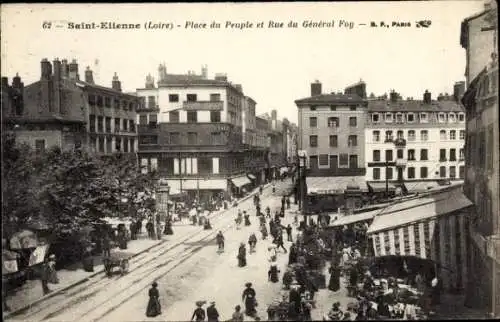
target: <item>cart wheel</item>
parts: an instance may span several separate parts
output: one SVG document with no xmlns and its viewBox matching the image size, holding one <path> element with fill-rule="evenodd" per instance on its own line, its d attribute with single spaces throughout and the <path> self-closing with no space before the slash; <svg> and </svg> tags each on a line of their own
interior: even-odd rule
<svg viewBox="0 0 500 322">
<path fill-rule="evenodd" d="M 123 260 L 121 264 L 121 268 L 122 274 L 127 273 L 129 268 L 129 262 L 126 258 L 125 260 Z"/>
</svg>

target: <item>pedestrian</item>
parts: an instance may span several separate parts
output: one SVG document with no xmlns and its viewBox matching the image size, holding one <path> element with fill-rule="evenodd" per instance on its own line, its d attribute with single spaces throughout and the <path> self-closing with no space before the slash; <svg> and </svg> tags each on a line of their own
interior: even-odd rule
<svg viewBox="0 0 500 322">
<path fill-rule="evenodd" d="M 137 223 L 136 223 L 132 220 L 129 226 L 130 232 L 131 241 L 132 240 L 136 240 L 138 238 L 136 237 L 137 231 Z"/>
<path fill-rule="evenodd" d="M 279 281 L 279 277 L 278 275 L 280 271 L 277 266 L 278 265 L 272 264 L 271 264 L 270 268 L 268 271 L 268 281 L 271 281 L 272 283 L 276 283 Z"/>
<path fill-rule="evenodd" d="M 289 301 L 292 305 L 293 302 L 293 305 L 291 309 L 291 318 L 297 318 L 300 312 L 301 298 L 301 297 L 300 293 L 298 289 L 299 285 L 297 284 L 292 284 L 291 288 L 289 292 Z"/>
<path fill-rule="evenodd" d="M 152 221 L 150 220 L 149 220 L 146 225 L 146 229 L 148 233 L 148 237 L 152 239 L 154 238 L 154 225 Z"/>
<path fill-rule="evenodd" d="M 287 209 L 290 209 L 290 205 L 291 203 L 289 195 L 286 199 L 286 205 Z"/>
<path fill-rule="evenodd" d="M 202 308 L 205 303 L 205 301 L 197 301 L 196 304 L 197 308 L 195 309 L 191 318 L 190 321 L 204 321 L 206 316 L 205 312 L 206 311 Z"/>
<path fill-rule="evenodd" d="M 216 308 L 215 307 L 215 303 L 213 300 L 211 303 L 210 301 L 210 306 L 206 308 L 207 321 L 210 322 L 218 322 L 219 320 L 219 314 Z"/>
<path fill-rule="evenodd" d="M 282 234 L 280 231 L 277 235 L 277 238 L 275 240 L 275 245 L 276 243 L 278 250 L 281 247 L 284 251 L 284 253 L 287 253 L 287 249 L 284 247 Z"/>
<path fill-rule="evenodd" d="M 149 290 L 148 295 L 149 295 L 149 299 L 146 312 L 146 316 L 149 317 L 155 317 L 161 314 L 161 305 L 159 301 L 159 292 L 157 288 L 158 284 L 154 282 L 153 281 L 152 286 Z"/>
<path fill-rule="evenodd" d="M 267 229 L 265 224 L 263 224 L 262 226 L 261 224 L 261 228 L 262 238 L 263 240 L 267 239 L 268 233 Z"/>
<path fill-rule="evenodd" d="M 245 244 L 243 243 L 241 243 L 239 249 L 237 258 L 238 260 L 238 266 L 241 267 L 245 267 L 247 263 L 246 262 L 246 251 Z"/>
<path fill-rule="evenodd" d="M 269 206 L 267 206 L 266 209 L 266 218 L 270 219 L 271 217 L 271 211 Z"/>
<path fill-rule="evenodd" d="M 103 257 L 109 257 L 110 255 L 111 245 L 111 241 L 108 232 L 106 231 L 102 240 L 102 243 Z"/>
<path fill-rule="evenodd" d="M 122 224 L 120 225 L 118 229 L 117 239 L 118 243 L 120 249 L 127 249 L 127 239 L 125 226 Z"/>
<path fill-rule="evenodd" d="M 332 264 L 329 270 L 330 276 L 329 287 L 328 285 L 329 290 L 336 292 L 337 291 L 340 289 L 340 268 L 336 265 L 334 265 Z"/>
<path fill-rule="evenodd" d="M 204 229 L 205 230 L 211 230 L 212 228 L 211 224 L 209 219 L 208 218 L 205 220 Z"/>
<path fill-rule="evenodd" d="M 251 224 L 249 217 L 249 216 L 246 212 L 245 210 L 244 213 L 244 222 L 245 226 L 250 226 Z"/>
<path fill-rule="evenodd" d="M 235 308 L 235 312 L 233 313 L 231 321 L 238 322 L 243 322 L 244 320 L 244 316 L 242 312 L 241 314 L 241 307 L 240 305 L 236 305 Z"/>
<path fill-rule="evenodd" d="M 51 292 L 51 291 L 48 286 L 49 283 L 53 284 L 57 284 L 59 283 L 59 279 L 55 268 L 56 263 L 56 259 L 54 254 L 51 254 L 46 262 L 42 267 L 42 278 L 41 276 L 42 283 L 42 287 L 44 295 L 45 295 Z"/>
<path fill-rule="evenodd" d="M 436 275 L 432 280 L 431 283 L 431 305 L 436 305 L 440 304 L 440 298 L 441 292 L 440 288 L 441 284 L 440 281 Z"/>
<path fill-rule="evenodd" d="M 166 235 L 173 235 L 172 222 L 171 218 L 168 218 L 165 223 L 164 232 L 162 232 Z"/>
<path fill-rule="evenodd" d="M 87 242 L 83 253 L 82 256 L 82 263 L 83 267 L 86 272 L 94 272 L 94 260 L 93 256 L 92 251 L 93 248 L 91 243 Z"/>
<path fill-rule="evenodd" d="M 297 262 L 297 255 L 298 257 L 297 247 L 293 242 L 292 245 L 290 247 L 289 257 L 288 261 L 288 265 L 289 265 L 293 264 Z"/>
<path fill-rule="evenodd" d="M 217 245 L 218 243 L 218 250 L 219 252 L 223 252 L 224 250 L 224 243 L 225 239 L 221 231 L 219 231 L 216 237 Z"/>
<path fill-rule="evenodd" d="M 255 234 L 253 233 L 252 233 L 249 238 L 248 243 L 249 243 L 250 253 L 256 252 L 255 251 L 255 250 L 257 239 Z"/>
<path fill-rule="evenodd" d="M 286 228 L 287 237 L 287 241 L 292 242 L 292 228 L 290 224 L 288 224 L 288 226 Z"/>
<path fill-rule="evenodd" d="M 254 289 L 252 287 L 252 283 L 249 282 L 245 284 L 246 288 L 243 292 L 242 296 L 242 300 L 245 304 L 245 314 L 251 317 L 255 316 L 256 310 L 255 311 L 256 303 L 256 293 Z"/>
<path fill-rule="evenodd" d="M 281 201 L 281 209 L 284 210 L 286 201 L 285 196 L 282 196 Z"/>
</svg>

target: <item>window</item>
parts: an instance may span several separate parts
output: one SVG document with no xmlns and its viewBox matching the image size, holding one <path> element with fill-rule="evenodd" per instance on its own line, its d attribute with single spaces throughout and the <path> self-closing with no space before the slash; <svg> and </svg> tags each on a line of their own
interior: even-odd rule
<svg viewBox="0 0 500 322">
<path fill-rule="evenodd" d="M 400 140 L 404 139 L 404 131 L 400 130 L 398 131 L 397 132 L 397 139 L 401 139 Z"/>
<path fill-rule="evenodd" d="M 187 94 L 187 101 L 190 102 L 196 102 L 197 100 L 197 94 Z"/>
<path fill-rule="evenodd" d="M 426 113 L 420 113 L 420 122 L 423 123 L 427 123 L 428 121 L 428 114 Z"/>
<path fill-rule="evenodd" d="M 96 96 L 92 94 L 89 94 L 88 97 L 88 101 L 89 105 L 95 105 L 96 101 Z"/>
<path fill-rule="evenodd" d="M 111 119 L 110 117 L 106 117 L 105 120 L 105 130 L 107 133 L 111 133 Z M 115 131 L 117 131 L 119 132 L 121 128 L 120 125 L 120 120 L 121 119 L 117 118 L 115 120 Z"/>
<path fill-rule="evenodd" d="M 114 108 L 115 108 L 119 109 L 120 105 L 120 103 L 119 99 L 114 99 Z"/>
<path fill-rule="evenodd" d="M 98 107 L 102 107 L 103 105 L 103 100 L 102 96 L 97 96 L 97 105 Z"/>
<path fill-rule="evenodd" d="M 221 122 L 221 115 L 220 111 L 211 111 L 210 114 L 210 121 L 213 122 Z"/>
<path fill-rule="evenodd" d="M 440 159 L 441 163 L 442 161 L 446 161 L 446 149 L 440 149 Z"/>
<path fill-rule="evenodd" d="M 448 121 L 451 123 L 455 123 L 456 121 L 456 117 L 455 113 L 449 113 L 448 117 Z"/>
<path fill-rule="evenodd" d="M 380 180 L 380 168 L 373 168 L 373 179 L 376 180 Z"/>
<path fill-rule="evenodd" d="M 350 109 L 350 111 L 356 111 L 357 108 L 355 106 L 351 106 Z"/>
<path fill-rule="evenodd" d="M 356 169 L 358 166 L 358 159 L 357 155 L 350 155 L 349 158 L 349 168 L 354 169 Z"/>
<path fill-rule="evenodd" d="M 129 128 L 130 132 L 136 132 L 136 129 L 134 120 L 129 120 Z"/>
<path fill-rule="evenodd" d="M 381 153 L 380 155 L 380 150 L 374 150 L 373 153 L 373 161 L 380 161 Z"/>
<path fill-rule="evenodd" d="M 45 150 L 45 140 L 43 139 L 38 139 L 40 140 L 35 140 L 35 148 L 36 154 L 39 154 L 44 152 Z"/>
<path fill-rule="evenodd" d="M 155 96 L 148 96 L 148 107 L 149 109 L 153 109 L 157 107 L 156 106 Z"/>
<path fill-rule="evenodd" d="M 445 178 L 446 176 L 446 168 L 445 166 L 441 166 L 440 169 L 439 173 L 441 178 Z"/>
<path fill-rule="evenodd" d="M 316 111 L 316 106 L 311 106 L 310 109 L 312 111 Z"/>
<path fill-rule="evenodd" d="M 373 131 L 373 141 L 375 142 L 379 142 L 380 140 L 380 131 Z"/>
<path fill-rule="evenodd" d="M 212 144 L 217 145 L 223 144 L 222 143 L 222 137 L 221 132 L 212 132 L 211 135 L 211 140 Z"/>
<path fill-rule="evenodd" d="M 309 136 L 309 143 L 310 147 L 317 147 L 318 145 L 318 136 L 316 135 L 313 135 Z"/>
<path fill-rule="evenodd" d="M 311 155 L 309 158 L 309 167 L 312 169 L 317 169 L 318 167 L 318 156 L 314 155 Z"/>
<path fill-rule="evenodd" d="M 393 159 L 393 151 L 391 150 L 385 150 L 385 161 L 392 161 Z"/>
<path fill-rule="evenodd" d="M 98 140 L 98 144 L 99 152 L 101 152 L 101 153 L 105 151 L 104 140 L 104 138 L 103 137 L 99 137 Z"/>
<path fill-rule="evenodd" d="M 449 177 L 453 179 L 456 178 L 456 167 L 454 166 L 450 166 L 449 169 Z"/>
<path fill-rule="evenodd" d="M 339 126 L 339 118 L 337 117 L 329 117 L 328 120 L 328 127 L 330 127 L 335 128 Z"/>
<path fill-rule="evenodd" d="M 404 157 L 404 150 L 402 149 L 397 149 L 397 159 L 403 159 Z"/>
<path fill-rule="evenodd" d="M 310 117 L 309 119 L 309 123 L 311 128 L 316 128 L 317 126 L 317 117 Z"/>
<path fill-rule="evenodd" d="M 460 179 L 464 179 L 465 175 L 465 166 L 459 166 L 459 177 Z"/>
<path fill-rule="evenodd" d="M 123 119 L 123 129 L 124 131 L 128 131 L 128 125 L 129 123 L 127 119 Z"/>
<path fill-rule="evenodd" d="M 446 131 L 444 130 L 440 130 L 440 140 L 445 140 L 447 139 L 446 135 Z"/>
<path fill-rule="evenodd" d="M 414 123 L 415 119 L 415 117 L 414 113 L 408 113 L 407 116 L 407 122 L 410 123 Z"/>
<path fill-rule="evenodd" d="M 459 133 L 459 139 L 461 140 L 465 140 L 465 130 L 460 130 Z"/>
<path fill-rule="evenodd" d="M 459 113 L 458 118 L 459 122 L 465 122 L 465 114 L 463 113 Z"/>
<path fill-rule="evenodd" d="M 179 102 L 179 95 L 177 94 L 169 94 L 169 102 Z"/>
<path fill-rule="evenodd" d="M 357 118 L 355 117 L 349 117 L 349 123 L 350 127 L 357 127 Z"/>
<path fill-rule="evenodd" d="M 385 116 L 385 123 L 392 123 L 393 121 L 393 117 L 392 113 L 386 113 Z"/>
<path fill-rule="evenodd" d="M 420 160 L 423 161 L 427 161 L 428 159 L 428 150 L 426 149 L 421 149 L 420 152 Z"/>
<path fill-rule="evenodd" d="M 179 111 L 170 111 L 169 114 L 169 121 L 172 123 L 179 123 L 180 119 L 179 115 Z"/>
<path fill-rule="evenodd" d="M 122 106 L 123 110 L 126 110 L 127 108 L 127 101 L 122 101 Z"/>
<path fill-rule="evenodd" d="M 115 143 L 115 150 L 117 151 L 121 151 L 122 146 L 121 145 L 121 139 L 117 139 Z M 109 153 L 109 149 L 108 147 L 108 151 Z"/>
<path fill-rule="evenodd" d="M 408 177 L 408 179 L 414 179 L 415 177 L 415 168 L 413 167 L 408 167 L 407 173 Z"/>
<path fill-rule="evenodd" d="M 396 116 L 396 123 L 400 124 L 404 123 L 403 118 L 403 114 L 401 113 L 397 113 Z"/>
<path fill-rule="evenodd" d="M 349 162 L 348 155 L 349 154 L 340 154 L 339 159 L 339 166 L 344 166 L 344 167 L 348 165 L 348 160 Z"/>
<path fill-rule="evenodd" d="M 98 128 L 98 132 L 104 132 L 104 120 L 102 116 L 98 116 L 97 122 Z"/>
<path fill-rule="evenodd" d="M 107 107 L 111 107 L 111 98 L 109 97 L 105 97 L 104 102 L 105 102 L 105 106 Z"/>
<path fill-rule="evenodd" d="M 438 116 L 438 120 L 440 123 L 444 123 L 446 120 L 446 114 L 444 113 L 439 113 Z"/>
<path fill-rule="evenodd" d="M 386 170 L 386 179 L 388 180 L 392 180 L 393 178 L 393 168 L 391 167 L 387 167 Z"/>
<path fill-rule="evenodd" d="M 221 97 L 219 93 L 212 93 L 214 94 L 210 94 L 210 101 L 221 101 Z"/>
<path fill-rule="evenodd" d="M 336 135 L 330 135 L 329 138 L 329 143 L 330 147 L 338 147 L 338 136 Z"/>
<path fill-rule="evenodd" d="M 153 125 L 155 126 L 157 123 L 157 114 L 149 114 L 149 124 L 150 126 Z"/>
<path fill-rule="evenodd" d="M 423 141 L 427 141 L 428 139 L 428 131 L 426 130 L 421 130 L 420 133 L 420 140 Z"/>
<path fill-rule="evenodd" d="M 416 160 L 415 155 L 415 150 L 413 149 L 409 149 L 408 152 L 408 160 L 413 161 L 415 161 Z"/>
<path fill-rule="evenodd" d="M 455 140 L 456 138 L 456 132 L 455 130 L 451 130 L 450 133 L 450 140 Z"/>
<path fill-rule="evenodd" d="M 147 115 L 140 115 L 139 118 L 139 124 L 142 125 L 146 125 L 147 123 Z"/>
<path fill-rule="evenodd" d="M 450 149 L 450 160 L 448 161 L 456 161 L 456 149 Z"/>
<path fill-rule="evenodd" d="M 123 149 L 125 153 L 128 153 L 129 151 L 129 142 L 128 138 L 123 138 Z"/>
<path fill-rule="evenodd" d="M 427 167 L 421 167 L 420 170 L 420 176 L 423 180 L 424 179 L 428 177 L 428 171 Z"/>
<path fill-rule="evenodd" d="M 197 111 L 187 111 L 187 122 L 190 123 L 196 123 L 197 121 Z"/>
<path fill-rule="evenodd" d="M 374 113 L 373 115 L 372 113 L 372 122 L 375 123 L 379 123 L 380 121 L 380 115 L 378 113 Z"/>
<path fill-rule="evenodd" d="M 129 110 L 133 111 L 134 109 L 134 102 L 130 102 L 128 105 Z"/>
<path fill-rule="evenodd" d="M 198 139 L 197 134 L 196 132 L 189 132 L 187 133 L 188 135 L 188 144 L 190 145 L 194 145 L 198 143 Z"/>
<path fill-rule="evenodd" d="M 385 139 L 386 143 L 388 141 L 392 141 L 393 139 L 393 131 L 386 131 L 385 134 Z"/>
<path fill-rule="evenodd" d="M 170 144 L 175 145 L 177 145 L 181 144 L 180 139 L 180 133 L 178 132 L 170 132 Z"/>
<path fill-rule="evenodd" d="M 96 119 L 95 115 L 89 115 L 89 132 L 95 132 L 96 130 Z"/>
<path fill-rule="evenodd" d="M 330 106 L 330 110 L 332 111 L 336 111 L 336 106 Z"/>
<path fill-rule="evenodd" d="M 328 166 L 329 156 L 328 154 L 320 154 L 319 157 L 319 165 L 322 166 Z"/>
<path fill-rule="evenodd" d="M 463 161 L 465 158 L 464 149 L 462 148 L 460 149 L 459 150 L 459 161 Z"/>
<path fill-rule="evenodd" d="M 409 130 L 408 133 L 408 141 L 415 141 L 416 137 L 415 136 L 415 131 L 413 130 Z"/>
<path fill-rule="evenodd" d="M 357 145 L 357 136 L 355 135 L 349 135 L 348 140 L 348 146 L 351 147 L 356 147 Z"/>
</svg>

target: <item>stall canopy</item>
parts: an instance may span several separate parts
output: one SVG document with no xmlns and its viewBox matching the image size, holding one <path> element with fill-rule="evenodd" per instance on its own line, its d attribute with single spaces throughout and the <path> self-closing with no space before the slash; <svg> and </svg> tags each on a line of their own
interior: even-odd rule
<svg viewBox="0 0 500 322">
<path fill-rule="evenodd" d="M 248 178 L 252 179 L 250 180 L 255 180 L 256 178 L 254 175 L 249 173 L 248 175 L 247 173 Z"/>
<path fill-rule="evenodd" d="M 251 183 L 251 181 L 245 176 L 239 176 L 241 177 L 232 178 L 231 180 L 235 186 L 239 188 L 243 186 Z"/>
<path fill-rule="evenodd" d="M 392 205 L 388 207 L 379 215 L 375 218 L 368 230 L 368 234 L 395 228 L 400 226 L 453 212 L 472 205 L 472 202 L 467 199 L 461 190 L 457 189 L 452 191 L 443 192 L 423 198 L 417 198 Z"/>
<path fill-rule="evenodd" d="M 361 192 L 366 192 L 368 191 L 365 179 L 365 176 L 345 177 L 307 177 L 306 182 L 308 190 L 308 194 L 324 195 L 331 194 L 343 194 L 349 185 L 350 186 L 355 185 L 359 187 Z"/>
<path fill-rule="evenodd" d="M 369 182 L 367 184 L 371 191 L 376 192 L 385 192 L 386 190 L 386 183 L 384 182 Z M 388 183 L 387 186 L 388 190 L 391 191 L 395 191 L 396 189 L 395 185 L 391 183 Z"/>
</svg>

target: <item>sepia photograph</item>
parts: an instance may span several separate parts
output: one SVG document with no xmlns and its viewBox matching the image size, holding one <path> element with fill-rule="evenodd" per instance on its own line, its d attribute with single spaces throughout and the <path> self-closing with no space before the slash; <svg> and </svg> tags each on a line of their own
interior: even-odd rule
<svg viewBox="0 0 500 322">
<path fill-rule="evenodd" d="M 421 1 L 214 2 L 184 3 L 16 3 L 1 4 L 2 220 L 2 321 L 58 322 L 199 321 L 319 321 L 500 319 L 500 145 L 498 94 L 498 11 L 496 0 L 431 0 Z"/>
</svg>

